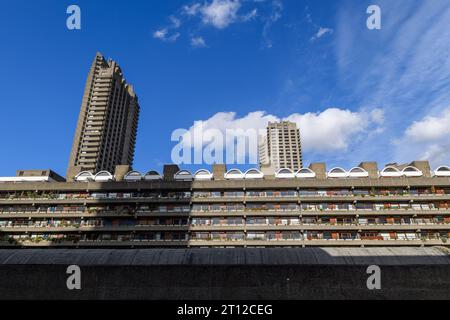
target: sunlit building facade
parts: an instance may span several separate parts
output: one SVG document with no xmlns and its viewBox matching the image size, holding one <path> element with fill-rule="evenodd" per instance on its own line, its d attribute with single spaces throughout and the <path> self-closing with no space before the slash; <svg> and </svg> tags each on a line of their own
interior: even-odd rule
<svg viewBox="0 0 450 320">
<path fill-rule="evenodd" d="M 416 162 L 401 168 L 395 164 L 379 171 L 375 163 L 364 163 L 348 171 L 337 167 L 327 171 L 324 164 L 313 164 L 296 172 L 284 169 L 269 177 L 255 169 L 244 172 L 234 169 L 227 171 L 224 166 L 215 165 L 212 172 L 204 170 L 193 173 L 179 169 L 175 166 L 166 166 L 163 174 L 153 171 L 143 174 L 135 171 L 127 172 L 122 168 L 114 173 L 100 172 L 95 175 L 90 172 L 83 172 L 74 177 L 75 182 L 65 182 L 44 176 L 27 181 L 27 172 L 22 172 L 22 178 L 0 178 L 0 247 L 242 247 L 352 246 L 425 246 L 446 245 L 450 232 L 450 168 L 443 166 L 431 172 L 427 162 Z"/>
</svg>

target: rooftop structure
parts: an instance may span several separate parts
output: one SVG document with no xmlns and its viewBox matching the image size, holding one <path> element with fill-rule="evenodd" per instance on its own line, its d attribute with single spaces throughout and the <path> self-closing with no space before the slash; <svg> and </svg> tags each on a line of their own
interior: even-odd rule
<svg viewBox="0 0 450 320">
<path fill-rule="evenodd" d="M 51 170 L 18 170 L 15 177 L 0 177 L 0 183 L 13 183 L 34 182 L 65 182 L 66 180 L 62 177 L 56 173 Z"/>
</svg>

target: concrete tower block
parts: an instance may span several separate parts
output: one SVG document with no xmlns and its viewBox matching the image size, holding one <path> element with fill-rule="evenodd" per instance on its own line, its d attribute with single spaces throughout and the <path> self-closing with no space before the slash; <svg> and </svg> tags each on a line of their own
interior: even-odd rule
<svg viewBox="0 0 450 320">
<path fill-rule="evenodd" d="M 76 166 L 80 166 L 82 171 L 88 171 L 94 173 L 105 171 L 113 173 L 116 165 L 126 164 L 131 166 L 134 158 L 134 152 L 140 108 L 137 97 L 130 85 L 126 83 L 121 69 L 117 63 L 111 60 L 107 61 L 101 54 L 97 53 L 91 66 L 86 82 L 73 142 L 67 172 L 67 179 L 72 178 Z"/>
</svg>

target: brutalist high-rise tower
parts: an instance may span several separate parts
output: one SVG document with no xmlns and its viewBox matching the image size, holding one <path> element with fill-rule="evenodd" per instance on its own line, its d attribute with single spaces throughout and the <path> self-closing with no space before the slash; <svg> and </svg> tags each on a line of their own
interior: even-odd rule
<svg viewBox="0 0 450 320">
<path fill-rule="evenodd" d="M 126 83 L 121 69 L 117 63 L 111 59 L 107 60 L 98 52 L 88 75 L 82 102 L 66 177 L 71 180 L 78 172 L 87 171 L 94 173 L 105 170 L 114 173 L 116 165 L 127 165 L 131 166 L 133 161 L 140 107 L 138 103 L 138 99 L 131 85 Z"/>
</svg>

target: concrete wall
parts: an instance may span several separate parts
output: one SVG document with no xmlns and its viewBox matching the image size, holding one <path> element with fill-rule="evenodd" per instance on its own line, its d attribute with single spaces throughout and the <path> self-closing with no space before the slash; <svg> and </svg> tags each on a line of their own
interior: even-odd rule
<svg viewBox="0 0 450 320">
<path fill-rule="evenodd" d="M 287 299 L 450 299 L 450 263 L 448 254 L 442 249 L 429 248 L 407 249 L 322 249 L 253 249 L 207 250 L 73 250 L 0 250 L 0 299 L 173 299 L 177 300 L 214 299 L 262 299 L 266 300 Z M 66 286 L 66 269 L 69 264 L 80 264 L 82 290 L 69 291 Z M 382 290 L 367 290 L 367 267 L 375 262 L 380 265 Z M 403 256 L 397 251 L 402 250 Z"/>
<path fill-rule="evenodd" d="M 94 266 L 82 267 L 82 290 L 69 291 L 66 287 L 66 267 L 59 265 L 48 266 L 40 265 L 25 265 L 15 266 L 0 266 L 0 299 L 169 299 L 182 300 L 203 299 L 262 299 L 266 300 L 283 299 L 450 299 L 450 266 L 387 266 L 382 268 L 382 290 L 371 291 L 366 288 L 366 267 L 358 266 L 200 266 Z"/>
</svg>

